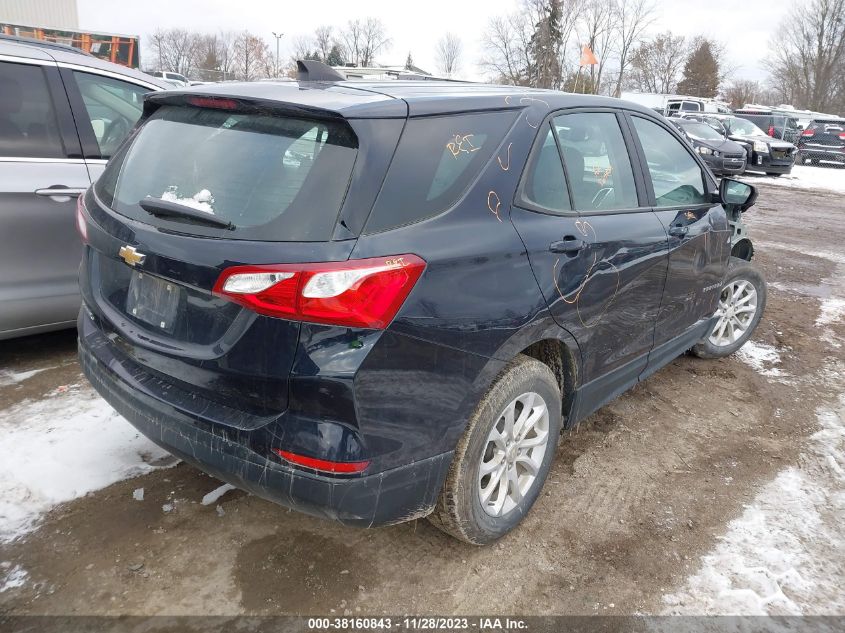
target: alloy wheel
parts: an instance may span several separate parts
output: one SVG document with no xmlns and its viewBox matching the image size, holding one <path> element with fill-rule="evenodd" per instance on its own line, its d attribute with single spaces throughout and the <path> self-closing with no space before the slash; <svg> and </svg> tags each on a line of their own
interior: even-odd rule
<svg viewBox="0 0 845 633">
<path fill-rule="evenodd" d="M 499 415 L 487 438 L 480 463 L 477 489 L 481 505 L 487 514 L 494 517 L 500 517 L 509 513 L 518 505 L 535 484 L 549 443 L 549 411 L 545 401 L 537 392 L 527 392 L 512 400 Z"/>
<path fill-rule="evenodd" d="M 711 344 L 718 347 L 724 347 L 732 345 L 742 337 L 752 324 L 758 308 L 757 292 L 753 284 L 746 280 L 738 279 L 730 282 L 723 289 L 720 296 L 716 314 L 719 318 L 709 338 Z"/>
</svg>

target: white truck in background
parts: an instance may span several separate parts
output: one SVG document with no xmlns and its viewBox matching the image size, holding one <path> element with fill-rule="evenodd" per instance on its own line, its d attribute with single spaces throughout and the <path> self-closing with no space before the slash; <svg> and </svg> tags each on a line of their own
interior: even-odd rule
<svg viewBox="0 0 845 633">
<path fill-rule="evenodd" d="M 622 92 L 621 98 L 639 104 L 657 111 L 666 116 L 670 116 L 675 112 L 695 112 L 730 113 L 731 109 L 728 105 L 715 99 L 673 94 L 646 93 L 640 92 Z"/>
</svg>

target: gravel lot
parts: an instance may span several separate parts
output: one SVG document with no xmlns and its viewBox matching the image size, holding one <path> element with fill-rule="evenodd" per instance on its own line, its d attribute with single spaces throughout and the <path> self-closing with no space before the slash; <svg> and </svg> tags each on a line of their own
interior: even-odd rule
<svg viewBox="0 0 845 633">
<path fill-rule="evenodd" d="M 747 218 L 757 251 L 755 259 L 770 283 L 769 307 L 751 345 L 739 355 L 715 362 L 682 357 L 565 435 L 543 495 L 521 528 L 492 547 L 474 548 L 448 538 L 423 521 L 362 532 L 292 513 L 236 490 L 217 490 L 221 483 L 187 466 L 166 467 L 169 461 L 92 397 L 76 365 L 74 332 L 0 343 L 0 434 L 17 438 L 13 457 L 0 467 L 0 550 L 0 614 L 422 614 L 845 613 L 845 347 L 845 205 L 842 193 L 776 186 L 757 179 L 762 193 Z M 35 487 L 17 475 L 43 452 L 50 456 L 50 480 Z M 89 481 L 74 481 L 74 472 L 95 472 Z M 91 457 L 91 446 L 103 447 L 105 458 Z M 21 436 L 28 427 L 45 429 L 38 435 Z"/>
</svg>

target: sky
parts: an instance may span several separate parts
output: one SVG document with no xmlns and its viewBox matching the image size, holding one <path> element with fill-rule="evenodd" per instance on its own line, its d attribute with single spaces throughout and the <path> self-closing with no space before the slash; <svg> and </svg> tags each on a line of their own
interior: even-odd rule
<svg viewBox="0 0 845 633">
<path fill-rule="evenodd" d="M 289 57 L 292 38 L 310 34 L 318 25 L 329 24 L 341 27 L 352 19 L 373 16 L 382 20 L 393 42 L 391 48 L 378 56 L 379 63 L 402 66 L 410 50 L 416 65 L 430 72 L 436 72 L 435 47 L 437 41 L 446 31 L 458 34 L 463 42 L 461 78 L 479 80 L 484 78 L 476 63 L 481 56 L 480 37 L 490 17 L 510 13 L 518 8 L 519 0 L 429 0 L 419 3 L 374 0 L 351 3 L 347 0 L 320 0 L 316 2 L 281 0 L 120 0 L 78 0 L 80 28 L 139 35 L 143 38 L 158 28 L 182 27 L 207 32 L 249 30 L 265 37 L 274 49 L 273 31 L 284 33 L 280 46 L 282 59 Z M 765 78 L 764 60 L 774 33 L 792 5 L 808 0 L 654 0 L 657 10 L 651 32 L 670 31 L 677 35 L 691 36 L 701 34 L 715 37 L 725 44 L 735 77 L 760 80 Z"/>
</svg>

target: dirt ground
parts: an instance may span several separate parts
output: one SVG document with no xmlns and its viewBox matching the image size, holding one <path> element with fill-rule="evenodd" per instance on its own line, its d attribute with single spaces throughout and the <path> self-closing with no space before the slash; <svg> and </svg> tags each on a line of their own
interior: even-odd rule
<svg viewBox="0 0 845 633">
<path fill-rule="evenodd" d="M 665 609 L 661 596 L 681 586 L 759 488 L 787 466 L 796 463 L 806 439 L 816 428 L 815 407 L 834 403 L 842 391 L 844 350 L 815 326 L 821 300 L 835 293 L 845 297 L 845 206 L 842 195 L 762 185 L 758 203 L 746 217 L 758 251 L 755 260 L 771 284 L 768 308 L 754 340 L 783 349 L 782 375 L 766 376 L 735 357 L 712 362 L 684 356 L 600 411 L 564 437 L 543 495 L 521 527 L 496 545 L 478 549 L 450 539 L 422 520 L 389 528 L 362 531 L 295 514 L 239 491 L 227 492 L 216 505 L 202 506 L 199 500 L 220 484 L 192 467 L 180 465 L 119 483 L 57 508 L 26 538 L 0 547 L 0 560 L 22 565 L 30 574 L 26 585 L 0 593 L 0 614 L 435 614 L 613 614 L 656 613 Z M 0 349 L 0 365 L 14 369 L 59 365 L 28 380 L 24 389 L 0 388 L 0 410 L 26 398 L 35 398 L 58 385 L 79 380 L 73 332 L 4 343 Z M 845 326 L 833 323 L 834 337 L 845 337 Z M 144 501 L 133 500 L 133 489 L 144 487 Z M 162 504 L 174 504 L 172 512 L 163 512 Z"/>
</svg>

